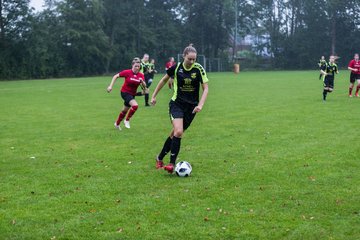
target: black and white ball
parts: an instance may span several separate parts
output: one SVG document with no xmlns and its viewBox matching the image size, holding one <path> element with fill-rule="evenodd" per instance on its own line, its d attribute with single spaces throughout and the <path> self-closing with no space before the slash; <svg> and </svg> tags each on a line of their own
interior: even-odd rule
<svg viewBox="0 0 360 240">
<path fill-rule="evenodd" d="M 176 164 L 175 170 L 176 174 L 180 177 L 186 177 L 190 176 L 191 172 L 192 172 L 192 168 L 189 162 L 185 161 L 181 161 Z"/>
</svg>

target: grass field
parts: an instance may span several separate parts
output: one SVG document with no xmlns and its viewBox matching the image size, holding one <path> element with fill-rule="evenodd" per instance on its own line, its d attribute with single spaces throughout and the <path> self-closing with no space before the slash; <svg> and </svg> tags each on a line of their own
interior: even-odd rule
<svg viewBox="0 0 360 240">
<path fill-rule="evenodd" d="M 184 136 L 179 160 L 188 160 L 194 168 L 190 178 L 180 178 L 155 169 L 155 159 L 170 129 L 167 106 L 171 93 L 166 87 L 160 93 L 156 107 L 144 108 L 142 98 L 137 98 L 140 107 L 131 121 L 131 129 L 114 130 L 113 123 L 122 105 L 118 92 L 105 93 L 112 77 L 0 82 L 0 239 L 315 239 L 360 239 L 360 161 L 359 134 L 360 98 L 347 98 L 348 72 L 344 71 L 336 77 L 335 92 L 329 95 L 327 103 L 322 101 L 322 84 L 316 71 L 244 72 L 237 75 L 230 73 L 210 73 L 209 96 L 205 106 Z M 117 90 L 120 86 L 121 80 L 116 85 Z"/>
</svg>

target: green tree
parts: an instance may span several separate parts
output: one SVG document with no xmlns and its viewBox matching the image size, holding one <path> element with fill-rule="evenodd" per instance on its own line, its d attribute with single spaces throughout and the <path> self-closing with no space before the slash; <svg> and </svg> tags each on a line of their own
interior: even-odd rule
<svg viewBox="0 0 360 240">
<path fill-rule="evenodd" d="M 104 32 L 103 27 L 104 23 L 103 18 L 103 6 L 101 1 L 97 0 L 67 0 L 64 2 L 60 2 L 58 6 L 59 17 L 58 18 L 61 24 L 61 30 L 62 34 L 61 39 L 64 49 L 67 70 L 77 76 L 81 75 L 102 74 L 106 69 L 106 60 L 109 54 L 108 38 Z"/>
<path fill-rule="evenodd" d="M 5 79 L 11 78 L 14 76 L 21 78 L 25 77 L 27 75 L 26 70 L 23 66 L 27 66 L 27 62 L 25 59 L 24 51 L 23 51 L 28 33 L 30 30 L 30 25 L 31 11 L 28 6 L 29 4 L 29 0 L 0 0 L 0 71 L 0 78 Z"/>
</svg>

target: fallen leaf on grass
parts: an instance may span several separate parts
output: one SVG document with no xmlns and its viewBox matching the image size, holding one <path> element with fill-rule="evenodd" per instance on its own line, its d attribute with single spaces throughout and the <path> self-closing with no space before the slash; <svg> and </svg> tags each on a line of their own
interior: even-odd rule
<svg viewBox="0 0 360 240">
<path fill-rule="evenodd" d="M 316 181 L 316 178 L 313 176 L 309 176 L 308 178 L 312 181 Z"/>
<path fill-rule="evenodd" d="M 209 221 L 209 219 L 206 215 L 206 217 L 204 217 L 204 221 Z"/>
<path fill-rule="evenodd" d="M 342 200 L 340 199 L 336 199 L 336 203 L 337 205 L 341 205 L 342 204 Z"/>
<path fill-rule="evenodd" d="M 123 228 L 118 228 L 117 231 L 119 233 L 123 232 Z"/>
<path fill-rule="evenodd" d="M 13 224 L 11 225 L 15 225 L 16 224 L 16 220 L 14 218 L 11 223 Z"/>
</svg>

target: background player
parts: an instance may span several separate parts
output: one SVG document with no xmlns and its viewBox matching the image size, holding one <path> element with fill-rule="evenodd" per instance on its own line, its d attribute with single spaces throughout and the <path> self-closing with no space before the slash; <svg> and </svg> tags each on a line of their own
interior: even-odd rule
<svg viewBox="0 0 360 240">
<path fill-rule="evenodd" d="M 148 72 L 146 77 L 145 75 L 145 80 L 148 90 L 149 88 L 150 87 L 152 83 L 154 78 L 154 74 L 157 73 L 157 72 L 155 68 L 155 59 L 151 59 L 148 65 Z"/>
<path fill-rule="evenodd" d="M 333 91 L 334 85 L 334 81 L 335 73 L 338 74 L 338 68 L 336 63 L 335 62 L 335 56 L 330 56 L 329 63 L 326 64 L 325 69 L 322 69 L 320 70 L 321 74 L 325 76 L 324 79 L 323 99 L 325 102 L 326 100 L 327 94 L 329 91 L 329 93 Z"/>
<path fill-rule="evenodd" d="M 156 105 L 156 97 L 158 93 L 170 78 L 174 77 L 174 94 L 169 103 L 169 112 L 172 123 L 172 129 L 169 136 L 166 140 L 161 151 L 157 157 L 156 168 L 162 168 L 163 166 L 163 159 L 170 150 L 170 164 L 169 164 L 163 168 L 171 174 L 173 172 L 175 163 L 180 150 L 181 140 L 183 133 L 190 125 L 194 118 L 196 113 L 201 111 L 208 94 L 208 79 L 205 70 L 200 64 L 196 63 L 197 51 L 191 44 L 183 50 L 183 62 L 174 65 L 167 70 L 167 72 L 160 81 L 153 93 L 151 103 Z M 200 86 L 202 87 L 203 91 L 199 102 L 199 96 Z"/>
<path fill-rule="evenodd" d="M 145 83 L 147 83 L 149 78 L 148 72 L 149 70 L 149 55 L 146 53 L 145 52 L 141 61 L 141 65 L 140 72 L 144 74 Z M 145 105 L 146 106 L 150 106 L 148 102 L 149 102 L 149 93 L 148 89 L 146 89 L 141 92 L 139 92 L 135 95 L 140 96 L 144 95 Z"/>
<path fill-rule="evenodd" d="M 174 65 L 176 64 L 176 63 L 173 57 L 170 57 L 169 60 L 165 65 L 165 71 L 166 71 Z M 169 89 L 173 88 L 172 87 L 173 82 L 173 78 L 170 78 L 168 82 Z"/>
<path fill-rule="evenodd" d="M 139 85 L 146 90 L 146 85 L 144 81 L 144 75 L 138 71 L 140 71 L 140 58 L 134 58 L 132 62 L 132 68 L 130 69 L 124 70 L 114 75 L 110 84 L 107 89 L 110 94 L 117 78 L 122 77 L 126 78 L 121 88 L 121 96 L 124 101 L 124 105 L 114 125 L 117 129 L 121 130 L 120 123 L 124 118 L 126 116 L 124 123 L 126 128 L 130 128 L 130 123 L 129 121 L 138 108 L 138 104 L 135 99 L 136 92 Z"/>
<path fill-rule="evenodd" d="M 326 65 L 326 61 L 325 56 L 321 56 L 321 58 L 318 63 L 319 69 L 319 70 L 324 69 Z M 322 75 L 320 72 L 319 80 L 321 80 L 322 76 Z"/>
<path fill-rule="evenodd" d="M 350 70 L 351 71 L 350 76 L 349 96 L 350 97 L 352 97 L 352 92 L 354 85 L 355 81 L 357 81 L 356 93 L 355 94 L 356 97 L 359 97 L 360 81 L 360 67 L 359 54 L 357 53 L 354 54 L 354 59 L 349 62 L 348 66 L 348 70 Z"/>
</svg>

